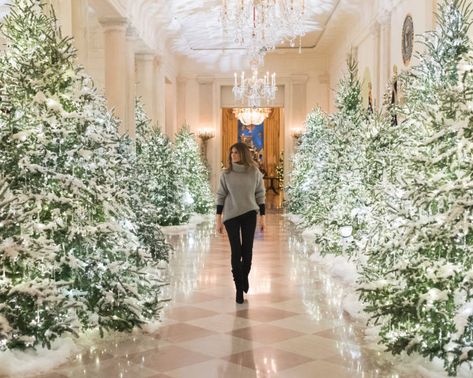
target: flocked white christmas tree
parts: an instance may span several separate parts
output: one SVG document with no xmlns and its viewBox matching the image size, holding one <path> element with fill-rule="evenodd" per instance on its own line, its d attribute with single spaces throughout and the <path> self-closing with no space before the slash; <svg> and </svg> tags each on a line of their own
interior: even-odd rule
<svg viewBox="0 0 473 378">
<path fill-rule="evenodd" d="M 368 249 L 371 257 L 364 272 L 362 296 L 372 317 L 381 327 L 382 342 L 394 353 L 417 352 L 427 357 L 442 359 L 449 374 L 454 375 L 461 364 L 468 365 L 473 358 L 473 234 L 472 230 L 473 208 L 473 126 L 472 122 L 473 64 L 468 30 L 471 22 L 471 10 L 464 0 L 442 2 L 438 18 L 439 25 L 436 31 L 425 35 L 426 53 L 420 56 L 420 62 L 405 82 L 406 105 L 404 111 L 410 125 L 422 138 L 411 138 L 415 133 L 409 132 L 407 144 L 412 152 L 404 156 L 404 170 L 398 172 L 397 187 L 389 184 L 386 198 L 397 196 L 397 203 L 392 202 L 392 211 L 386 215 L 382 229 L 391 229 L 388 235 L 381 238 Z M 401 143 L 401 138 L 391 143 Z"/>
<path fill-rule="evenodd" d="M 148 161 L 142 154 L 142 150 L 139 138 L 134 142 L 129 137 L 123 136 L 121 139 L 120 150 L 120 154 L 126 159 L 128 164 L 120 165 L 125 171 L 125 179 L 120 183 L 125 190 L 129 192 L 130 206 L 134 215 L 133 222 L 136 226 L 136 233 L 141 243 L 148 249 L 152 256 L 157 261 L 168 261 L 169 256 L 170 246 L 166 241 L 159 225 L 161 217 L 159 210 L 150 200 L 148 189 L 150 181 L 160 179 L 154 177 L 149 170 Z M 141 119 L 147 120 L 142 105 L 137 101 L 136 108 L 138 130 L 143 126 L 140 122 Z"/>
<path fill-rule="evenodd" d="M 0 177 L 8 177 L 8 193 L 18 199 L 13 207 L 3 207 L 1 212 L 0 232 L 0 349 L 33 346 L 39 344 L 49 346 L 52 340 L 65 332 L 79 332 L 90 328 L 129 330 L 159 316 L 160 300 L 160 277 L 156 262 L 137 238 L 128 196 L 120 182 L 125 179 L 123 165 L 127 163 L 119 153 L 120 140 L 116 123 L 105 107 L 105 101 L 97 95 L 91 81 L 74 63 L 75 53 L 69 39 L 61 38 L 54 19 L 46 15 L 39 0 L 15 0 L 8 16 L 3 20 L 2 31 L 8 44 L 0 59 L 0 95 L 2 102 L 0 117 Z"/>
<path fill-rule="evenodd" d="M 292 170 L 286 190 L 288 209 L 292 214 L 302 214 L 308 205 L 314 205 L 319 203 L 316 199 L 320 193 L 317 185 L 323 181 L 321 176 L 330 146 L 327 144 L 329 130 L 327 126 L 328 122 L 327 116 L 320 108 L 316 108 L 307 116 L 305 131 L 300 138 L 300 143 L 292 160 Z M 313 224 L 319 221 L 318 214 L 320 213 L 319 209 L 313 208 L 310 210 L 311 218 L 307 221 Z"/>
<path fill-rule="evenodd" d="M 190 132 L 188 125 L 184 125 L 176 135 L 174 145 L 174 154 L 177 166 L 179 172 L 185 187 L 192 198 L 191 211 L 200 214 L 208 214 L 214 210 L 214 200 L 212 192 L 210 188 L 209 173 L 207 168 L 202 159 L 199 146 L 195 138 L 194 134 Z"/>
<path fill-rule="evenodd" d="M 331 152 L 326 162 L 325 173 L 325 187 L 321 199 L 328 211 L 323 220 L 323 233 L 319 239 L 323 253 L 352 253 L 356 248 L 355 240 L 356 234 L 362 230 L 366 214 L 369 210 L 366 189 L 363 179 L 363 168 L 366 163 L 365 139 L 366 125 L 368 115 L 363 106 L 361 94 L 361 84 L 358 78 L 358 64 L 355 58 L 350 55 L 347 61 L 348 72 L 340 82 L 337 94 L 337 104 L 338 112 L 332 114 L 330 128 L 332 134 L 331 145 Z"/>
<path fill-rule="evenodd" d="M 361 87 L 358 78 L 358 69 L 356 61 L 351 55 L 348 60 L 348 72 L 340 83 L 337 98 L 338 111 L 328 119 L 320 110 L 313 111 L 307 118 L 307 129 L 294 159 L 294 169 L 288 189 L 289 209 L 302 215 L 306 225 L 312 226 L 323 253 L 352 253 L 356 246 L 355 237 L 362 227 L 367 212 L 368 202 L 366 190 L 363 180 L 363 167 L 366 162 L 365 137 L 367 118 L 366 111 L 362 108 Z"/>
<path fill-rule="evenodd" d="M 143 194 L 148 196 L 149 201 L 154 208 L 154 214 L 159 224 L 163 226 L 183 224 L 187 222 L 189 218 L 191 209 L 192 199 L 184 184 L 179 167 L 178 167 L 171 143 L 168 137 L 157 127 L 153 127 L 142 106 L 138 104 L 136 111 L 137 137 L 136 142 L 137 163 L 140 170 L 145 173 L 139 189 Z"/>
</svg>

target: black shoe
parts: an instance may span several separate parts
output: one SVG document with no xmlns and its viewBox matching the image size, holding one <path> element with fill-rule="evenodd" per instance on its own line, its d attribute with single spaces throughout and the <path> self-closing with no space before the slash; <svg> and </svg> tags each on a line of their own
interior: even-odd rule
<svg viewBox="0 0 473 378">
<path fill-rule="evenodd" d="M 248 293 L 249 287 L 249 283 L 247 274 L 245 277 L 244 275 L 243 282 L 243 291 L 246 293 Z"/>
<path fill-rule="evenodd" d="M 243 291 L 241 290 L 237 290 L 236 295 L 236 302 L 240 304 L 244 303 Z"/>
</svg>

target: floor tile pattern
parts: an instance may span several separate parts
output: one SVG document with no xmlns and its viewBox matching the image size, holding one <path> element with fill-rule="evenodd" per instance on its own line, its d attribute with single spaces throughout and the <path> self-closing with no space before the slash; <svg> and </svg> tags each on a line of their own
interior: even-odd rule
<svg viewBox="0 0 473 378">
<path fill-rule="evenodd" d="M 168 237 L 175 249 L 170 262 L 168 295 L 173 298 L 166 309 L 162 327 L 153 334 L 126 336 L 115 342 L 106 341 L 81 355 L 75 360 L 41 377 L 46 378 L 85 377 L 99 377 L 210 378 L 214 377 L 263 378 L 279 377 L 286 378 L 400 377 L 387 365 L 363 346 L 363 328 L 353 322 L 342 309 L 343 288 L 308 259 L 308 249 L 297 237 L 292 227 L 280 213 L 267 215 L 267 231 L 263 234 L 257 231 L 254 249 L 254 257 L 250 280 L 250 289 L 243 305 L 236 304 L 234 287 L 230 270 L 230 250 L 226 236 L 214 235 L 211 224 L 201 225 L 195 231 Z"/>
</svg>

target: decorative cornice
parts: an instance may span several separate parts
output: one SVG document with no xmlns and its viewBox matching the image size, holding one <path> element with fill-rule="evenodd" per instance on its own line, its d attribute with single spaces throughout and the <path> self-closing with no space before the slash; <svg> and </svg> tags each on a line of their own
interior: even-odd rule
<svg viewBox="0 0 473 378">
<path fill-rule="evenodd" d="M 136 28 L 128 24 L 126 31 L 126 33 L 127 39 L 132 40 L 139 40 L 139 36 L 137 31 Z"/>
<path fill-rule="evenodd" d="M 293 74 L 290 76 L 293 84 L 304 84 L 308 81 L 309 77 L 308 75 L 304 74 Z"/>
<path fill-rule="evenodd" d="M 391 15 L 393 10 L 399 5 L 400 1 L 401 0 L 380 0 L 380 1 L 377 14 L 376 19 L 380 24 L 389 24 L 391 20 Z"/>
<path fill-rule="evenodd" d="M 182 83 L 187 83 L 190 79 L 190 77 L 182 76 L 178 76 L 176 79 L 177 83 L 181 84 Z"/>
<path fill-rule="evenodd" d="M 136 58 L 143 61 L 154 61 L 155 57 L 155 55 L 153 52 L 139 51 L 136 54 Z"/>
<path fill-rule="evenodd" d="M 128 22 L 127 18 L 123 17 L 101 17 L 103 18 L 99 18 L 99 22 L 105 31 L 126 31 L 126 30 L 128 26 Z"/>
<path fill-rule="evenodd" d="M 208 75 L 210 76 L 197 76 L 196 79 L 199 84 L 213 84 L 215 80 L 215 78 L 216 77 Z"/>
</svg>

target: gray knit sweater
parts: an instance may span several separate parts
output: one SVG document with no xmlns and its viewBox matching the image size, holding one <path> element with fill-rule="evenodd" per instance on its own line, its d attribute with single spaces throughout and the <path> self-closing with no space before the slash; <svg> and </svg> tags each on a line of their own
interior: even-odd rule
<svg viewBox="0 0 473 378">
<path fill-rule="evenodd" d="M 223 222 L 230 219 L 246 213 L 250 211 L 259 209 L 259 205 L 265 203 L 265 189 L 263 180 L 263 176 L 257 168 L 236 164 L 232 164 L 232 170 L 228 172 L 226 171 L 222 172 L 217 193 L 217 205 L 223 205 Z"/>
</svg>

